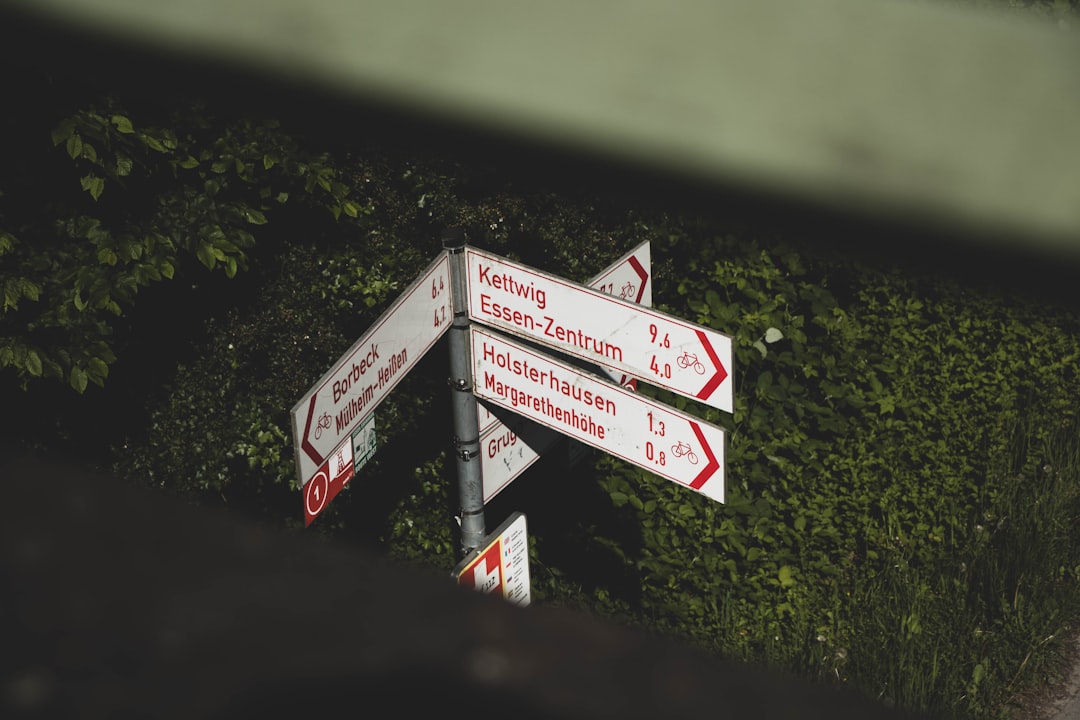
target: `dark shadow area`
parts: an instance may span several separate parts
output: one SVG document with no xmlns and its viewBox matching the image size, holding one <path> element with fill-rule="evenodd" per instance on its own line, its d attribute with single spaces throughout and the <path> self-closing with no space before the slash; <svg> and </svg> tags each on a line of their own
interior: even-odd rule
<svg viewBox="0 0 1080 720">
<path fill-rule="evenodd" d="M 410 717 L 464 709 L 525 718 L 697 718 L 717 715 L 768 720 L 903 718 L 867 698 L 721 662 L 664 639 L 637 634 L 566 611 L 520 607 L 454 586 L 450 579 L 398 566 L 306 533 L 278 531 L 225 514 L 191 506 L 66 465 L 26 456 L 0 465 L 0 484 L 9 512 L 0 528 L 0 715 L 9 718 L 171 718 L 310 717 L 380 708 Z"/>
</svg>

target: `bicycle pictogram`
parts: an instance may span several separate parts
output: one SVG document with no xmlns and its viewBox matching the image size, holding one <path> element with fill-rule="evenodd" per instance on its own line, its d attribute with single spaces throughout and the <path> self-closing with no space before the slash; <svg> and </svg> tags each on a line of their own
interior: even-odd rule
<svg viewBox="0 0 1080 720">
<path fill-rule="evenodd" d="M 331 416 L 325 411 L 318 421 L 314 433 L 315 439 L 318 440 L 321 436 L 323 429 L 329 429 L 331 425 Z"/>
<path fill-rule="evenodd" d="M 622 288 L 620 292 L 620 297 L 624 299 L 631 299 L 635 297 L 636 291 L 636 286 L 628 281 Z"/>
<path fill-rule="evenodd" d="M 691 367 L 699 374 L 705 374 L 705 365 L 698 359 L 696 355 L 685 350 L 684 353 L 676 359 L 678 366 L 683 369 Z"/>
<path fill-rule="evenodd" d="M 686 457 L 690 463 L 696 465 L 698 462 L 698 457 L 692 450 L 690 445 L 682 441 L 678 441 L 671 449 L 673 454 L 677 457 Z"/>
</svg>

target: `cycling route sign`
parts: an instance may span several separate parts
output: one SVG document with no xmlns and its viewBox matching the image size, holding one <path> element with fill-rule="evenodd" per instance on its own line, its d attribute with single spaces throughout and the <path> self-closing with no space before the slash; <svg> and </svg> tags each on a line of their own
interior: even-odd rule
<svg viewBox="0 0 1080 720">
<path fill-rule="evenodd" d="M 452 307 L 448 255 L 444 250 L 292 409 L 291 414 L 298 481 L 303 488 L 314 478 L 332 453 L 351 437 L 352 432 L 363 421 L 449 328 L 452 320 Z"/>
<path fill-rule="evenodd" d="M 734 411 L 731 338 L 716 331 L 505 259 L 477 249 L 466 247 L 469 316 L 473 320 L 604 367 L 615 368 L 650 383 L 730 413 Z"/>
<path fill-rule="evenodd" d="M 480 398 L 546 426 L 720 502 L 725 500 L 725 434 L 723 429 L 550 357 L 498 334 L 474 325 L 470 329 L 474 385 L 473 392 Z"/>
</svg>

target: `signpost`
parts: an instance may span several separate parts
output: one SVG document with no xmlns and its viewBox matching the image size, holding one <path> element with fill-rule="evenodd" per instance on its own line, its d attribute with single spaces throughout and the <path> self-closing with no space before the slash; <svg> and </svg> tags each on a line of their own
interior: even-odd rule
<svg viewBox="0 0 1080 720">
<path fill-rule="evenodd" d="M 731 338 L 715 331 L 545 273 L 474 248 L 466 249 L 469 318 L 605 367 L 614 368 L 727 412 L 734 412 Z"/>
<path fill-rule="evenodd" d="M 448 255 L 443 251 L 399 298 L 291 410 L 298 479 L 303 487 L 313 478 L 330 455 L 375 408 L 416 364 L 450 326 L 452 313 Z"/>
<path fill-rule="evenodd" d="M 725 498 L 725 435 L 722 429 L 537 352 L 533 349 L 473 325 L 471 329 L 471 349 L 475 394 L 479 397 L 625 460 L 667 479 L 695 490 L 719 502 Z"/>
<path fill-rule="evenodd" d="M 452 576 L 456 578 L 459 585 L 489 594 L 494 594 L 523 607 L 530 605 L 531 597 L 528 550 L 527 524 L 525 515 L 519 512 L 513 514 L 478 547 L 470 552 L 454 570 Z"/>
<path fill-rule="evenodd" d="M 450 365 L 454 404 L 454 444 L 458 464 L 463 546 L 469 553 L 456 571 L 460 584 L 498 593 L 519 604 L 529 603 L 527 539 L 523 514 L 512 516 L 492 537 L 484 537 L 483 506 L 563 435 L 611 454 L 723 503 L 725 495 L 724 430 L 633 392 L 636 377 L 726 411 L 733 412 L 732 347 L 727 336 L 651 309 L 650 247 L 647 241 L 625 255 L 585 287 L 467 246 L 460 232 L 444 235 L 444 250 L 298 403 L 291 411 L 297 471 L 304 497 L 305 523 L 310 524 L 375 452 L 374 409 L 445 332 L 451 329 Z M 468 325 L 470 318 L 597 365 L 616 382 L 610 382 L 481 327 Z M 506 421 L 476 403 L 477 397 L 516 415 Z"/>
</svg>

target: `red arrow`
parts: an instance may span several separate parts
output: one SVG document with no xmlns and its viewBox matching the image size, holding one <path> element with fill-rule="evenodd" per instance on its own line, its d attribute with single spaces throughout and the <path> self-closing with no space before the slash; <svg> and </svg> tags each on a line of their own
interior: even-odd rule
<svg viewBox="0 0 1080 720">
<path fill-rule="evenodd" d="M 638 289 L 636 297 L 633 301 L 640 304 L 642 298 L 645 291 L 646 284 L 648 280 L 648 273 L 636 256 L 631 256 L 628 261 L 632 268 L 639 277 Z"/>
<path fill-rule="evenodd" d="M 311 424 L 314 417 L 318 396 L 313 393 L 311 399 L 304 430 L 303 438 L 301 442 L 301 447 L 314 463 L 318 465 L 323 463 L 325 459 L 317 451 L 311 443 L 309 439 L 310 438 Z"/>
<path fill-rule="evenodd" d="M 702 389 L 697 393 L 697 397 L 702 400 L 707 400 L 719 386 L 728 376 L 728 372 L 724 367 L 705 334 L 700 330 L 695 330 L 696 334 L 709 357 L 716 371 Z"/>
<path fill-rule="evenodd" d="M 691 488 L 698 490 L 707 482 L 720 467 L 720 465 L 717 459 L 700 428 L 697 422 L 690 421 L 690 425 L 700 445 L 708 460 L 706 465 L 690 484 Z"/>
</svg>

